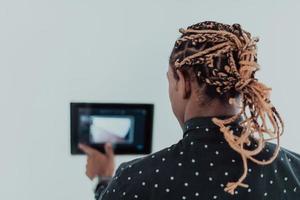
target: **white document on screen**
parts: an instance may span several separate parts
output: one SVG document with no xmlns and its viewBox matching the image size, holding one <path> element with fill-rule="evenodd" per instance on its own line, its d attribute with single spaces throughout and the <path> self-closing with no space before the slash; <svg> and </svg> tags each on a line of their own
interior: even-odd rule
<svg viewBox="0 0 300 200">
<path fill-rule="evenodd" d="M 111 143 L 120 142 L 124 142 L 126 137 L 130 130 L 131 126 L 131 118 L 127 117 L 108 117 L 94 116 L 96 117 L 92 117 L 92 124 L 90 128 L 90 139 L 92 143 L 98 143 L 113 142 Z"/>
</svg>

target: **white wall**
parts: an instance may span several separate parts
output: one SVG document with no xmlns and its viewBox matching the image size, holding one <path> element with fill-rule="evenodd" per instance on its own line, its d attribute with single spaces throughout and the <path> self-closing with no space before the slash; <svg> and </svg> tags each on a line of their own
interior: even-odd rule
<svg viewBox="0 0 300 200">
<path fill-rule="evenodd" d="M 300 73 L 299 58 L 300 34 L 299 15 L 300 1 L 278 1 L 264 0 L 238 1 L 234 0 L 218 1 L 177 1 L 173 0 L 157 1 L 147 1 L 133 0 L 129 1 L 72 0 L 0 0 L 0 120 L 1 126 L 0 137 L 0 199 L 11 200 L 23 199 L 28 200 L 62 200 L 69 199 L 76 200 L 93 198 L 90 181 L 85 177 L 85 156 L 70 156 L 69 139 L 69 101 L 105 102 L 142 102 L 155 104 L 154 135 L 154 152 L 178 141 L 182 135 L 180 128 L 172 112 L 168 98 L 166 73 L 170 51 L 179 34 L 178 29 L 205 20 L 214 20 L 226 23 L 240 23 L 247 30 L 261 37 L 258 50 L 261 69 L 257 74 L 262 81 L 273 88 L 272 99 L 285 120 L 286 130 L 282 138 L 282 145 L 300 153 L 299 112 L 299 90 L 297 81 Z M 117 164 L 135 158 L 134 156 L 117 156 Z"/>
</svg>

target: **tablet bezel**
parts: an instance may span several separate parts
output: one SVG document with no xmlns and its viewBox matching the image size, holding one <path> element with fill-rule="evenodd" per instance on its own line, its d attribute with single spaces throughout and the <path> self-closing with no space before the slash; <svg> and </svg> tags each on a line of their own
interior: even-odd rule
<svg viewBox="0 0 300 200">
<path fill-rule="evenodd" d="M 144 145 L 144 149 L 138 149 L 133 147 L 129 148 L 122 148 L 122 146 L 116 144 L 114 147 L 114 154 L 148 154 L 152 152 L 153 125 L 154 104 L 138 103 L 97 103 L 75 102 L 70 102 L 70 115 L 71 141 L 70 139 L 71 145 L 71 155 L 80 155 L 85 154 L 78 147 L 78 133 L 77 135 L 78 129 L 78 112 L 79 108 L 109 109 L 109 108 L 118 109 L 141 109 L 146 110 L 145 125 L 144 132 L 145 130 Z M 90 146 L 100 151 L 100 152 L 104 152 L 103 144 L 90 144 Z"/>
</svg>

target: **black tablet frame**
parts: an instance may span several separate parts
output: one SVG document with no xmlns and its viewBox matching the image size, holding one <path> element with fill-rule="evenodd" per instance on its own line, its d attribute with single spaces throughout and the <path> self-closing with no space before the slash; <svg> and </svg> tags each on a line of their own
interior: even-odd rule
<svg viewBox="0 0 300 200">
<path fill-rule="evenodd" d="M 78 122 L 78 112 L 79 108 L 93 108 L 97 109 L 102 108 L 107 109 L 111 108 L 116 109 L 142 109 L 146 110 L 145 127 L 144 148 L 139 150 L 139 149 L 130 148 L 122 149 L 119 148 L 118 145 L 115 145 L 114 150 L 114 154 L 150 154 L 152 151 L 153 126 L 154 104 L 138 103 L 97 103 L 75 102 L 70 102 L 70 126 L 71 136 L 70 140 L 71 154 L 74 155 L 78 155 L 85 154 L 78 147 L 78 126 L 77 128 Z M 100 152 L 104 152 L 104 148 L 103 145 L 91 145 L 90 146 L 100 151 Z"/>
</svg>

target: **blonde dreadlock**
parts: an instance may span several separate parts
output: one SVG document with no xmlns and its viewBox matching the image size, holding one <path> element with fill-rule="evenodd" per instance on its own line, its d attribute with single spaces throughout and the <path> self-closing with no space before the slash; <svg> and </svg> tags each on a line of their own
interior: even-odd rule
<svg viewBox="0 0 300 200">
<path fill-rule="evenodd" d="M 236 182 L 228 182 L 224 190 L 233 195 L 235 190 L 238 186 L 245 187 L 249 186 L 243 182 L 247 175 L 248 167 L 247 158 L 258 164 L 263 165 L 271 164 L 277 156 L 280 149 L 279 138 L 283 133 L 284 126 L 281 118 L 279 114 L 271 103 L 269 98 L 271 89 L 266 86 L 254 78 L 254 74 L 259 68 L 257 61 L 256 43 L 260 40 L 256 37 L 252 38 L 251 34 L 241 29 L 240 24 L 227 25 L 211 21 L 206 21 L 189 27 L 186 29 L 180 28 L 179 31 L 184 35 L 175 42 L 175 49 L 172 53 L 170 59 L 180 47 L 185 42 L 185 48 L 190 44 L 195 47 L 199 44 L 202 48 L 188 56 L 186 50 L 183 51 L 182 59 L 178 58 L 174 61 L 175 69 L 185 68 L 189 66 L 198 66 L 205 67 L 205 70 L 200 68 L 196 73 L 199 80 L 201 79 L 209 86 L 213 87 L 218 94 L 222 95 L 234 91 L 241 95 L 241 104 L 233 98 L 229 98 L 229 103 L 238 106 L 241 110 L 238 114 L 226 119 L 219 119 L 215 117 L 211 120 L 219 127 L 230 147 L 240 154 L 243 161 L 244 171 L 241 177 Z M 265 145 L 265 141 L 277 139 L 277 145 L 272 157 L 268 160 L 256 160 L 253 156 L 261 152 Z M 234 135 L 232 130 L 227 125 L 239 118 L 241 115 L 245 118 L 238 123 L 244 128 L 239 136 Z M 254 150 L 250 150 L 244 149 L 244 144 L 250 144 L 249 136 L 258 136 L 257 140 L 258 144 Z M 225 56 L 225 61 L 222 67 L 218 61 L 216 64 L 216 59 L 220 58 L 224 59 Z M 271 122 L 272 129 L 266 124 Z M 266 134 L 270 138 L 265 138 Z"/>
</svg>

